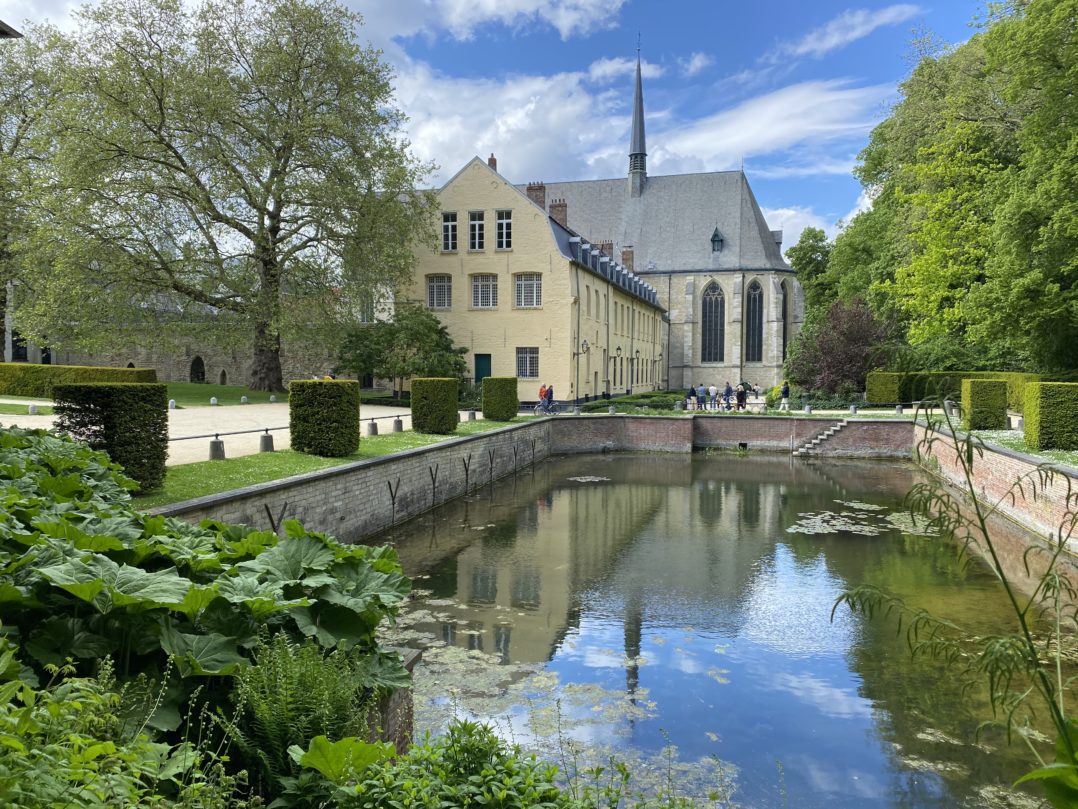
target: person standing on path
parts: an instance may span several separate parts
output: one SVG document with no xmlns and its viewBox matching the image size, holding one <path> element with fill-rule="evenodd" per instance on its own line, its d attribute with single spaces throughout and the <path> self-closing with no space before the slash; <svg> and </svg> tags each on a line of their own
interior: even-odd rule
<svg viewBox="0 0 1078 809">
<path fill-rule="evenodd" d="M 780 400 L 779 411 L 789 411 L 789 398 L 790 388 L 787 380 L 783 380 L 782 386 L 780 392 L 781 402 Z"/>
<path fill-rule="evenodd" d="M 714 382 L 709 389 L 710 409 L 714 411 L 718 411 L 718 390 Z"/>
<path fill-rule="evenodd" d="M 703 383 L 699 383 L 697 389 L 697 395 L 700 409 L 705 411 L 707 404 L 707 389 Z"/>
</svg>

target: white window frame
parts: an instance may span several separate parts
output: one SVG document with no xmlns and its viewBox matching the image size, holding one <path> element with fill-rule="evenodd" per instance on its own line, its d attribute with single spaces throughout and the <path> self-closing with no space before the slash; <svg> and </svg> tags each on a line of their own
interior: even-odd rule
<svg viewBox="0 0 1078 809">
<path fill-rule="evenodd" d="M 450 309 L 452 304 L 452 276 L 447 274 L 432 274 L 426 276 L 427 288 L 427 308 L 434 310 L 443 310 Z"/>
<path fill-rule="evenodd" d="M 539 347 L 516 347 L 516 368 L 518 378 L 525 379 L 539 379 Z"/>
<path fill-rule="evenodd" d="M 542 308 L 542 273 L 519 273 L 514 277 L 515 297 L 515 308 Z"/>
<path fill-rule="evenodd" d="M 442 217 L 442 252 L 457 252 L 457 212 L 443 212 Z"/>
<path fill-rule="evenodd" d="M 483 251 L 485 248 L 485 215 L 484 211 L 469 211 L 469 251 Z"/>
<path fill-rule="evenodd" d="M 476 309 L 497 308 L 498 304 L 497 274 L 475 274 L 470 276 L 471 284 L 471 307 Z"/>
<path fill-rule="evenodd" d="M 512 249 L 512 210 L 496 210 L 496 249 L 501 250 L 508 250 Z"/>
</svg>

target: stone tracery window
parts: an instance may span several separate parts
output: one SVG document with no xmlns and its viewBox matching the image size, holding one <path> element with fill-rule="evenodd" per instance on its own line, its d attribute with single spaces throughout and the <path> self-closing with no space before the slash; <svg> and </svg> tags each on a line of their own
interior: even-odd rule
<svg viewBox="0 0 1078 809">
<path fill-rule="evenodd" d="M 763 290 L 758 281 L 753 280 L 747 290 L 745 306 L 745 351 L 744 358 L 745 362 L 762 362 L 763 322 Z"/>
<path fill-rule="evenodd" d="M 702 305 L 701 332 L 701 362 L 723 362 L 724 356 L 725 302 L 723 293 L 720 286 L 712 281 L 704 290 Z"/>
</svg>

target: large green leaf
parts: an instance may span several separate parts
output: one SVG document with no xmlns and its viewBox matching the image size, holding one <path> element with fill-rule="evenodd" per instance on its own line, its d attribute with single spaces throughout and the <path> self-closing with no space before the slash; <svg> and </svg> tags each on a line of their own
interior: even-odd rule
<svg viewBox="0 0 1078 809">
<path fill-rule="evenodd" d="M 174 568 L 152 572 L 125 565 L 120 565 L 99 554 L 94 554 L 84 562 L 73 560 L 40 570 L 44 577 L 81 599 L 92 603 L 100 612 L 105 613 L 118 606 L 135 606 L 145 609 L 160 607 L 180 608 L 192 583 L 180 577 Z"/>
<path fill-rule="evenodd" d="M 175 657 L 181 671 L 185 676 L 192 673 L 206 675 L 228 675 L 249 664 L 248 659 L 240 654 L 235 642 L 217 634 L 205 635 L 184 633 L 175 629 L 166 622 L 161 632 L 161 644 L 164 650 Z"/>
<path fill-rule="evenodd" d="M 242 604 L 249 609 L 253 618 L 260 621 L 275 613 L 297 606 L 302 606 L 308 603 L 307 598 L 288 599 L 284 597 L 282 586 L 278 583 L 262 582 L 249 574 L 219 579 L 219 594 L 232 604 Z"/>
<path fill-rule="evenodd" d="M 298 583 L 308 578 L 312 571 L 323 571 L 329 568 L 335 560 L 335 555 L 322 540 L 309 536 L 301 536 L 295 538 L 289 537 L 279 542 L 276 546 L 265 551 L 254 559 L 238 564 L 237 568 L 259 574 L 267 580 L 283 584 Z"/>
<path fill-rule="evenodd" d="M 65 540 L 77 549 L 98 552 L 124 549 L 124 545 L 122 541 L 114 536 L 93 534 L 85 532 L 70 521 L 47 521 L 39 520 L 33 524 L 36 529 L 53 538 Z"/>
<path fill-rule="evenodd" d="M 341 785 L 350 780 L 368 766 L 391 757 L 395 754 L 394 746 L 388 742 L 372 743 L 365 742 L 355 737 L 347 737 L 332 743 L 324 736 L 319 735 L 313 738 L 307 751 L 303 751 L 298 745 L 291 745 L 288 750 L 290 757 L 303 767 L 315 769 L 331 782 Z"/>
<path fill-rule="evenodd" d="M 34 629 L 25 645 L 27 652 L 42 663 L 59 665 L 68 657 L 79 659 L 98 659 L 114 651 L 118 646 L 116 640 L 91 632 L 84 619 L 73 617 L 54 617 L 43 622 Z"/>
</svg>

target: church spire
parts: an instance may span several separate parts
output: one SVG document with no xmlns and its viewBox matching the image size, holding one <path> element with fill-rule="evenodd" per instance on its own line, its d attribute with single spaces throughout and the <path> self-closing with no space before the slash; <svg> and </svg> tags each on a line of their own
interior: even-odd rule
<svg viewBox="0 0 1078 809">
<path fill-rule="evenodd" d="M 629 159 L 629 177 L 631 194 L 635 197 L 642 193 L 646 178 L 646 151 L 642 87 L 640 50 L 638 44 L 635 83 L 635 88 Z"/>
</svg>

